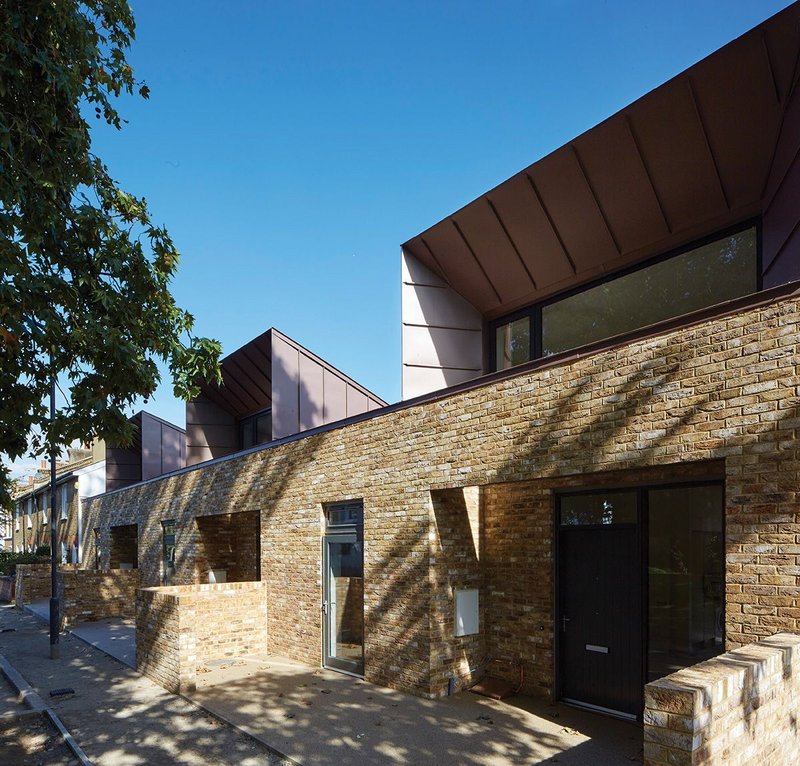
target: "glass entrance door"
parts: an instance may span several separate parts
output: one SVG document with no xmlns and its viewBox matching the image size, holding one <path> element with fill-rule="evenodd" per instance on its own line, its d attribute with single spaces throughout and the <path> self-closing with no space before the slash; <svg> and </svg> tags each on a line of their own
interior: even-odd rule
<svg viewBox="0 0 800 766">
<path fill-rule="evenodd" d="M 326 510 L 326 533 L 324 543 L 324 590 L 323 597 L 324 663 L 326 667 L 342 670 L 363 676 L 364 668 L 363 636 L 364 632 L 363 605 L 364 601 L 363 556 L 363 510 L 360 503 L 330 505 Z"/>
</svg>

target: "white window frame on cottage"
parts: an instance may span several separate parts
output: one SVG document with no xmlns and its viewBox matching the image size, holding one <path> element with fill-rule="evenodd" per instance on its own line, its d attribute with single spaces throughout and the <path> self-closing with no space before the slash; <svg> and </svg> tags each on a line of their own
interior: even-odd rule
<svg viewBox="0 0 800 766">
<path fill-rule="evenodd" d="M 61 541 L 60 546 L 60 563 L 63 564 L 67 563 L 67 545 L 65 541 Z"/>
<path fill-rule="evenodd" d="M 27 528 L 30 529 L 32 528 L 32 513 L 34 498 L 32 496 L 28 498 L 27 509 Z"/>
<path fill-rule="evenodd" d="M 48 523 L 48 517 L 49 495 L 49 491 L 45 491 L 42 496 L 41 506 L 42 514 L 42 524 L 45 525 Z"/>
<path fill-rule="evenodd" d="M 68 496 L 67 489 L 67 484 L 61 486 L 61 511 L 60 520 L 65 521 L 68 516 L 68 509 L 67 500 Z"/>
<path fill-rule="evenodd" d="M 16 532 L 20 531 L 20 518 L 22 514 L 22 502 L 17 502 L 15 509 L 15 530 Z"/>
</svg>

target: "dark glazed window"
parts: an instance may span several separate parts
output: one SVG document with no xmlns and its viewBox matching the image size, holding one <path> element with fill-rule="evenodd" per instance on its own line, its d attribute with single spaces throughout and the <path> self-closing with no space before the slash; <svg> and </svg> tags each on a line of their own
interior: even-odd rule
<svg viewBox="0 0 800 766">
<path fill-rule="evenodd" d="M 328 528 L 346 525 L 363 526 L 363 501 L 354 501 L 328 504 L 325 508 L 327 525 Z"/>
<path fill-rule="evenodd" d="M 724 600 L 725 562 L 723 520 L 724 506 L 722 486 L 654 489 L 648 495 L 649 521 L 648 601 L 649 607 L 648 654 L 649 680 L 654 680 L 682 668 L 711 658 L 724 651 Z"/>
<path fill-rule="evenodd" d="M 176 535 L 177 529 L 175 520 L 162 521 L 162 583 L 166 586 L 171 585 L 173 580 L 175 568 L 176 542 Z"/>
<path fill-rule="evenodd" d="M 756 230 L 751 228 L 593 287 L 558 301 L 542 306 L 542 354 L 546 356 L 582 346 L 757 291 L 757 257 Z"/>
<path fill-rule="evenodd" d="M 262 444 L 269 443 L 272 439 L 272 430 L 271 409 L 267 409 L 254 415 L 249 416 L 239 421 L 239 434 L 240 448 L 245 449 Z"/>
<path fill-rule="evenodd" d="M 498 326 L 495 332 L 495 346 L 496 352 L 495 369 L 502 370 L 523 363 L 531 358 L 531 319 L 528 315 Z"/>
<path fill-rule="evenodd" d="M 613 491 L 586 494 L 568 495 L 561 496 L 559 522 L 563 526 L 605 525 L 620 524 L 636 524 L 638 519 L 637 502 L 637 495 L 635 491 Z"/>
<path fill-rule="evenodd" d="M 566 296 L 538 304 L 492 323 L 492 361 L 495 370 L 505 369 L 530 360 L 568 351 L 756 292 L 759 288 L 757 227 L 753 226 L 604 281 Z"/>
</svg>

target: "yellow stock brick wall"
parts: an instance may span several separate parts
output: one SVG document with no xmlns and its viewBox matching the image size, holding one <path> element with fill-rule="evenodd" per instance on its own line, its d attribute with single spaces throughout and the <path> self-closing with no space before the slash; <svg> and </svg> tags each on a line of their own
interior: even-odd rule
<svg viewBox="0 0 800 766">
<path fill-rule="evenodd" d="M 644 757 L 646 766 L 746 766 L 757 763 L 761 766 L 797 766 L 800 762 L 800 732 L 797 725 L 800 707 L 800 635 L 782 633 L 677 672 L 645 686 L 644 739 Z"/>
<path fill-rule="evenodd" d="M 321 657 L 321 543 L 324 503 L 359 498 L 364 500 L 365 676 L 369 680 L 426 695 L 443 694 L 449 674 L 460 677 L 482 651 L 524 656 L 531 688 L 547 693 L 552 689 L 552 491 L 557 485 L 594 486 L 618 471 L 617 480 L 631 483 L 653 471 L 680 477 L 718 472 L 724 480 L 726 497 L 727 637 L 729 648 L 784 629 L 800 629 L 800 529 L 797 500 L 800 466 L 798 400 L 798 299 L 793 296 L 574 359 L 557 362 L 330 430 L 203 466 L 87 502 L 87 528 L 100 528 L 101 563 L 107 567 L 110 524 L 138 523 L 141 584 L 160 584 L 161 521 L 177 519 L 176 583 L 193 583 L 198 549 L 197 517 L 242 511 L 259 511 L 261 522 L 261 575 L 267 590 L 269 650 L 318 665 Z M 481 529 L 487 555 L 481 567 L 466 565 L 448 574 L 437 530 L 436 491 L 481 486 Z M 461 578 L 480 585 L 484 612 L 481 635 L 463 642 L 443 627 L 451 603 L 445 590 Z M 444 556 L 468 556 L 472 541 L 451 502 L 441 519 L 458 539 Z M 87 535 L 86 562 L 94 562 L 92 535 Z"/>
</svg>

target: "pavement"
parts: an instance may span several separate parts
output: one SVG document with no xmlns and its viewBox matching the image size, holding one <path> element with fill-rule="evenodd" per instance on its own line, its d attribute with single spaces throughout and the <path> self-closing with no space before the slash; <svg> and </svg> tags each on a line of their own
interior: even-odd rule
<svg viewBox="0 0 800 766">
<path fill-rule="evenodd" d="M 69 627 L 68 632 L 118 660 L 128 666 L 135 669 L 136 660 L 135 655 L 135 621 L 121 618 L 107 618 L 97 621 L 80 623 Z M 49 599 L 40 599 L 25 605 L 26 609 L 49 625 Z"/>
<path fill-rule="evenodd" d="M 580 764 L 584 766 L 629 766 L 642 761 L 642 729 L 638 725 L 521 696 L 499 702 L 464 692 L 441 700 L 427 700 L 373 685 L 350 676 L 272 656 L 245 656 L 210 662 L 199 670 L 197 690 L 185 699 L 169 693 L 123 664 L 135 649 L 133 626 L 112 620 L 74 626 L 61 639 L 62 661 L 49 661 L 47 626 L 31 615 L 0 607 L 0 627 L 15 626 L 17 633 L 0 633 L 0 650 L 42 695 L 55 686 L 74 686 L 76 695 L 52 703 L 93 764 L 115 766 L 168 763 L 261 765 L 286 762 L 311 766 L 451 764 L 458 766 L 504 766 L 520 764 Z M 47 619 L 47 611 L 38 606 L 39 619 Z M 117 662 L 104 651 L 119 657 Z"/>
<path fill-rule="evenodd" d="M 120 662 L 69 634 L 60 636 L 60 660 L 50 660 L 48 626 L 29 613 L 21 613 L 10 605 L 0 605 L 0 653 L 53 709 L 94 766 L 155 766 L 181 764 L 196 766 L 265 766 L 286 763 L 262 744 L 223 723 L 186 700 L 171 694 Z M 75 693 L 53 698 L 48 694 L 52 689 L 71 687 Z M 4 749 L 0 762 L 6 764 Z M 6 627 L 14 632 L 1 632 Z M 23 763 L 36 764 L 35 759 Z"/>
<path fill-rule="evenodd" d="M 303 665 L 276 656 L 248 656 L 208 663 L 197 677 L 198 688 L 189 698 L 304 766 L 335 766 L 421 764 L 456 764 L 460 766 L 505 766 L 521 764 L 580 764 L 584 766 L 628 766 L 641 761 L 642 728 L 634 724 L 522 696 L 501 702 L 464 692 L 444 699 L 426 700 L 371 684 L 344 674 Z"/>
</svg>

